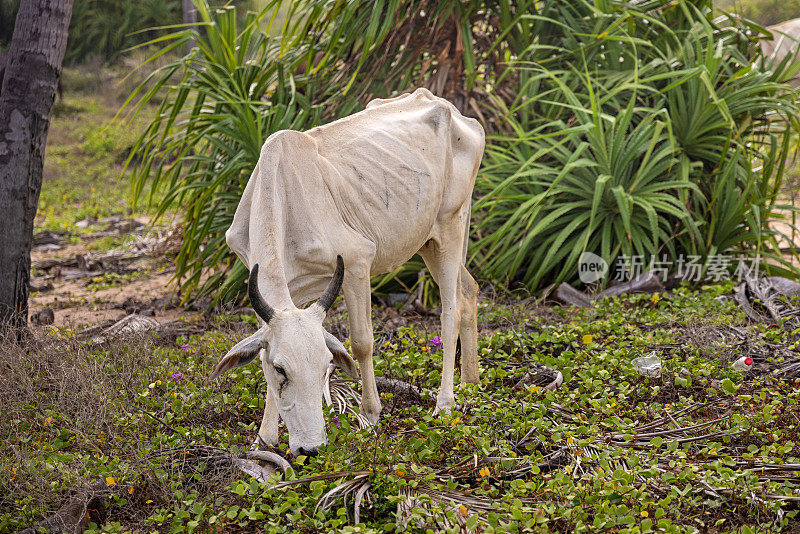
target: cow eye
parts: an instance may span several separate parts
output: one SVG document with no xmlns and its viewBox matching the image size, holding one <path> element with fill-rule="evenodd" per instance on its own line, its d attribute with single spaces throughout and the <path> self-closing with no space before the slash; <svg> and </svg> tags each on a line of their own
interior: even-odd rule
<svg viewBox="0 0 800 534">
<path fill-rule="evenodd" d="M 275 366 L 275 371 L 279 374 L 284 378 L 287 378 L 286 372 L 284 368 L 279 366 Z"/>
</svg>

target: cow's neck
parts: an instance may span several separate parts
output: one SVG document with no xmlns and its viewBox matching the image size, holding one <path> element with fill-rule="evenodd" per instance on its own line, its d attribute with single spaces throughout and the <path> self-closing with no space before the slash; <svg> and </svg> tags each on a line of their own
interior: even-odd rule
<svg viewBox="0 0 800 534">
<path fill-rule="evenodd" d="M 329 218 L 337 216 L 336 206 L 324 181 L 319 158 L 297 158 L 296 154 L 317 154 L 316 141 L 301 132 L 283 131 L 272 135 L 265 144 L 258 162 L 245 189 L 226 238 L 229 245 L 249 268 L 259 264 L 259 288 L 264 299 L 275 309 L 293 309 L 318 298 L 327 286 L 334 269 L 336 255 L 331 246 L 335 239 L 331 237 L 329 226 L 339 222 Z"/>
<path fill-rule="evenodd" d="M 259 254 L 257 252 L 251 260 L 251 265 L 259 263 L 258 285 L 260 293 L 271 306 L 279 310 L 287 310 L 296 308 L 292 300 L 285 275 L 283 258 L 278 254 Z"/>
</svg>

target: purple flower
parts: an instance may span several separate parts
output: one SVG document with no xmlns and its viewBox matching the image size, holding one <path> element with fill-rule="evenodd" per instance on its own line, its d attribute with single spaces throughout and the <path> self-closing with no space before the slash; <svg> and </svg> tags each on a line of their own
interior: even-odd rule
<svg viewBox="0 0 800 534">
<path fill-rule="evenodd" d="M 80 210 L 81 208 L 82 210 L 82 205 L 81 203 L 77 203 L 76 206 L 76 208 Z"/>
<path fill-rule="evenodd" d="M 180 348 L 185 351 L 188 352 L 189 350 L 189 345 L 188 343 L 186 344 L 180 345 L 179 349 Z"/>
<path fill-rule="evenodd" d="M 338 417 L 338 415 L 334 414 L 331 418 L 331 421 L 336 425 L 337 429 L 340 425 Z"/>
<path fill-rule="evenodd" d="M 176 383 L 180 384 L 183 375 L 181 372 L 177 372 L 172 374 L 171 373 L 171 377 Z"/>
<path fill-rule="evenodd" d="M 430 339 L 430 344 L 437 349 L 440 349 L 442 346 L 442 342 L 441 338 L 437 335 L 431 341 Z"/>
</svg>

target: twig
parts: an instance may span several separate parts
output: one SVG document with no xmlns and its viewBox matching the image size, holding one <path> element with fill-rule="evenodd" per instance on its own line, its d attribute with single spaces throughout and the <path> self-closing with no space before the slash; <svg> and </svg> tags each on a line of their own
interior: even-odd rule
<svg viewBox="0 0 800 534">
<path fill-rule="evenodd" d="M 184 434 L 170 425 L 160 419 L 154 415 L 135 405 L 133 407 L 156 421 L 168 429 L 184 438 L 188 442 L 188 437 Z"/>
</svg>

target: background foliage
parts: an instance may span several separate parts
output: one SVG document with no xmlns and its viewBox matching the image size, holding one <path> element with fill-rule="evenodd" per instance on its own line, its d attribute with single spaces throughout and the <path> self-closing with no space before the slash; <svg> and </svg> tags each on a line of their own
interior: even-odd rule
<svg viewBox="0 0 800 534">
<path fill-rule="evenodd" d="M 223 237 L 265 137 L 281 128 L 305 129 L 359 110 L 368 100 L 423 85 L 454 102 L 464 113 L 480 118 L 491 135 L 476 188 L 471 259 L 481 278 L 536 291 L 554 282 L 574 280 L 580 253 L 593 250 L 611 263 L 621 256 L 642 255 L 649 258 L 695 255 L 704 266 L 717 254 L 769 256 L 773 265 L 784 263 L 773 221 L 792 208 L 779 203 L 785 161 L 796 122 L 794 96 L 781 82 L 793 72 L 791 64 L 763 66 L 755 38 L 765 30 L 753 24 L 713 21 L 710 0 L 650 1 L 631 4 L 616 1 L 426 2 L 338 2 L 274 0 L 240 24 L 231 9 L 213 10 L 199 2 L 203 29 L 172 32 L 160 53 L 178 51 L 192 37 L 198 45 L 188 54 L 155 71 L 130 98 L 137 111 L 153 100 L 161 102 L 158 115 L 131 155 L 138 197 L 148 181 L 155 191 L 167 191 L 158 208 L 162 214 L 178 207 L 187 214 L 177 273 L 188 295 L 209 293 L 224 281 L 227 289 L 240 288 L 246 270 L 228 254 Z M 416 272 L 406 272 L 407 286 L 416 282 Z M 215 292 L 217 298 L 230 298 L 235 292 Z"/>
<path fill-rule="evenodd" d="M 800 1 L 796 0 L 719 0 L 715 2 L 715 6 L 722 10 L 730 12 L 735 12 L 746 18 L 754 21 L 765 26 L 777 24 L 795 18 L 800 17 Z"/>
<path fill-rule="evenodd" d="M 148 41 L 167 32 L 146 29 L 180 23 L 182 19 L 181 0 L 75 0 L 70 24 L 68 45 L 65 60 L 66 64 L 81 62 L 96 56 L 102 59 L 110 59 L 122 51 L 137 44 Z M 0 47 L 6 47 L 10 42 L 19 5 L 19 0 L 0 0 Z"/>
<path fill-rule="evenodd" d="M 80 63 L 95 58 L 110 60 L 119 58 L 120 54 L 131 47 L 151 40 L 169 33 L 163 27 L 179 24 L 183 21 L 181 0 L 75 0 L 69 31 L 69 37 L 65 60 L 66 64 Z M 19 0 L 0 0 L 0 47 L 7 47 L 10 42 L 19 5 Z M 237 5 L 242 12 L 252 3 L 248 0 L 228 1 L 232 5 Z M 211 5 L 225 4 L 225 0 L 216 0 Z"/>
<path fill-rule="evenodd" d="M 613 263 L 616 258 L 636 256 L 653 259 L 695 256 L 705 266 L 716 255 L 765 255 L 775 263 L 783 263 L 772 222 L 788 207 L 777 204 L 792 129 L 797 128 L 792 94 L 781 89 L 790 66 L 785 61 L 769 72 L 759 67 L 759 53 L 736 28 L 716 26 L 710 19 L 710 6 L 700 1 L 659 10 L 660 2 L 645 2 L 621 10 L 609 3 L 579 3 L 568 6 L 553 2 L 531 23 L 531 34 L 549 33 L 548 38 L 534 41 L 509 64 L 509 72 L 520 74 L 519 94 L 510 104 L 494 98 L 512 132 L 495 136 L 485 155 L 482 179 L 477 184 L 478 239 L 472 251 L 486 278 L 523 283 L 531 290 L 576 276 L 578 258 L 586 249 Z M 789 124 L 776 121 L 777 116 L 789 119 Z"/>
</svg>

